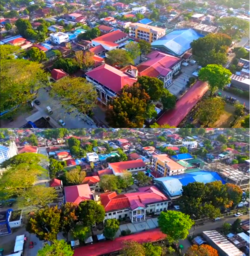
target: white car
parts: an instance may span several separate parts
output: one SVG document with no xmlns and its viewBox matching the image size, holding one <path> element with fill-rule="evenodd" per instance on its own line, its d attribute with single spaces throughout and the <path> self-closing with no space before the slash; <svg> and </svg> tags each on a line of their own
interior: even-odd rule
<svg viewBox="0 0 250 256">
<path fill-rule="evenodd" d="M 236 217 L 238 217 L 244 215 L 240 213 L 237 213 L 233 215 Z"/>
<path fill-rule="evenodd" d="M 196 63 L 196 62 L 197 61 L 193 60 L 188 61 L 191 63 L 189 64 L 193 64 L 192 65 Z"/>
<path fill-rule="evenodd" d="M 196 71 L 192 73 L 193 76 L 197 78 L 198 76 L 198 71 Z"/>
<path fill-rule="evenodd" d="M 186 62 L 183 62 L 182 65 L 183 66 L 187 66 L 190 65 Z"/>
<path fill-rule="evenodd" d="M 64 121 L 61 119 L 60 118 L 59 122 L 61 126 L 65 126 L 66 125 Z"/>
</svg>

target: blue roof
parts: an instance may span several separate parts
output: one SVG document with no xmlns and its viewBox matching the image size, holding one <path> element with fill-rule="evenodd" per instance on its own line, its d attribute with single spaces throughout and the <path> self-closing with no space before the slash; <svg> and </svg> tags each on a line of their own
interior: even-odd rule
<svg viewBox="0 0 250 256">
<path fill-rule="evenodd" d="M 49 50 L 51 50 L 53 47 L 54 46 L 47 43 L 41 43 L 42 46 Z"/>
<path fill-rule="evenodd" d="M 15 39 L 23 37 L 20 35 L 16 35 L 18 36 L 15 36 L 3 39 L 3 40 L 0 41 L 3 43 L 7 43 Z"/>
<path fill-rule="evenodd" d="M 157 48 L 157 46 L 166 48 L 166 51 L 168 51 L 178 56 L 182 55 L 183 54 L 188 50 L 191 48 L 191 44 L 193 41 L 205 36 L 201 34 L 192 29 L 179 29 L 173 31 L 159 39 L 151 43 L 152 46 Z"/>
<path fill-rule="evenodd" d="M 216 181 L 221 181 L 225 185 L 225 181 L 220 177 L 218 173 L 214 172 L 206 171 L 200 171 L 198 172 L 188 173 L 172 176 L 164 177 L 155 179 L 156 183 L 160 182 L 163 183 L 165 188 L 170 196 L 180 196 L 182 193 L 182 187 L 194 182 L 201 182 L 205 184 L 208 183 Z"/>
<path fill-rule="evenodd" d="M 188 153 L 181 153 L 183 154 L 178 154 L 171 157 L 175 160 L 179 160 L 177 161 L 181 160 L 184 160 L 193 159 L 192 155 L 191 155 Z"/>
<path fill-rule="evenodd" d="M 139 21 L 138 22 L 142 24 L 148 24 L 152 23 L 152 20 L 148 19 L 149 18 L 145 18 Z"/>
</svg>

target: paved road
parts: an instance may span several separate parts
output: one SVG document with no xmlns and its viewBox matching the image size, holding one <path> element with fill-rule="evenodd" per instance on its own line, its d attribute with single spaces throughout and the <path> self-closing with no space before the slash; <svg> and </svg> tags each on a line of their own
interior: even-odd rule
<svg viewBox="0 0 250 256">
<path fill-rule="evenodd" d="M 209 222 L 203 225 L 195 227 L 192 228 L 189 233 L 192 237 L 193 236 L 200 234 L 204 231 L 209 230 L 213 230 L 220 227 L 226 222 L 231 224 L 238 218 L 236 217 L 228 217 L 230 218 L 225 218 L 215 222 Z M 184 247 L 183 252 L 185 253 L 189 246 L 191 246 L 190 241 L 189 243 L 188 239 L 184 239 L 186 240 L 181 240 L 180 239 L 179 244 L 182 244 Z M 238 217 L 243 221 L 244 220 L 250 219 L 248 215 Z"/>
<path fill-rule="evenodd" d="M 40 100 L 41 104 L 40 106 L 35 105 L 35 108 L 37 108 L 38 112 L 45 116 L 49 116 L 48 115 L 46 107 L 50 106 L 54 114 L 50 115 L 51 119 L 53 119 L 57 126 L 58 127 L 60 127 L 58 123 L 58 119 L 62 119 L 66 124 L 65 128 L 71 129 L 84 128 L 96 128 L 96 126 L 93 121 L 88 117 L 75 109 L 73 113 L 68 114 L 66 109 L 62 106 L 59 99 L 54 98 L 50 97 L 49 93 L 45 90 L 40 88 L 37 99 Z"/>
<path fill-rule="evenodd" d="M 236 42 L 234 47 L 242 47 L 246 46 L 249 42 L 249 38 L 248 37 L 244 37 L 239 41 L 241 42 Z"/>
</svg>

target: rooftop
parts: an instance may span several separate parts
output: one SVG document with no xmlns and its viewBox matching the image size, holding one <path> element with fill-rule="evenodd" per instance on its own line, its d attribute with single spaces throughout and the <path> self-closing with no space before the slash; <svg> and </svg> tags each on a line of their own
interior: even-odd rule
<svg viewBox="0 0 250 256">
<path fill-rule="evenodd" d="M 166 30 L 166 29 L 153 26 L 147 25 L 149 24 L 136 23 L 132 23 L 131 22 L 130 27 L 139 28 L 144 28 L 152 31 L 153 32 L 162 33 L 160 34 L 165 34 Z"/>
<path fill-rule="evenodd" d="M 182 166 L 170 158 L 169 158 L 167 154 L 158 154 L 160 155 L 156 155 L 152 157 L 158 160 L 163 163 L 166 163 L 169 167 L 171 171 L 174 170 L 184 169 L 183 168 L 183 166 Z"/>
<path fill-rule="evenodd" d="M 145 167 L 146 166 L 144 162 L 142 161 L 144 160 L 139 159 L 138 160 L 134 160 L 121 162 L 113 163 L 109 163 L 109 167 L 113 170 L 114 173 L 121 173 L 125 170 L 127 170 L 133 168 Z"/>
</svg>

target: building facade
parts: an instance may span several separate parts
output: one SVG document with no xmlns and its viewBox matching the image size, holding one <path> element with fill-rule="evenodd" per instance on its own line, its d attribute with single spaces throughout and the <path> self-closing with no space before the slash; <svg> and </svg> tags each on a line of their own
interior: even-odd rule
<svg viewBox="0 0 250 256">
<path fill-rule="evenodd" d="M 185 172 L 185 168 L 170 158 L 165 154 L 161 154 L 153 156 L 152 160 L 153 166 L 156 172 L 160 174 L 162 176 L 169 176 L 181 174 Z"/>
<path fill-rule="evenodd" d="M 129 35 L 137 39 L 141 39 L 151 43 L 154 41 L 155 41 L 162 37 L 166 34 L 166 29 L 156 27 L 139 23 L 131 23 L 129 27 Z"/>
<path fill-rule="evenodd" d="M 69 35 L 65 33 L 61 32 L 57 32 L 59 33 L 50 34 L 50 41 L 51 39 L 52 43 L 59 44 L 66 42 L 69 42 Z"/>
</svg>

